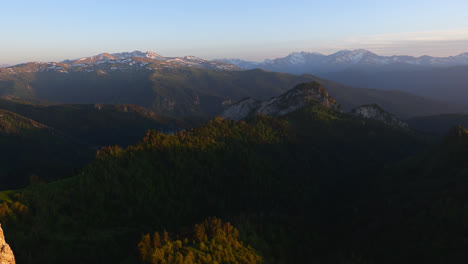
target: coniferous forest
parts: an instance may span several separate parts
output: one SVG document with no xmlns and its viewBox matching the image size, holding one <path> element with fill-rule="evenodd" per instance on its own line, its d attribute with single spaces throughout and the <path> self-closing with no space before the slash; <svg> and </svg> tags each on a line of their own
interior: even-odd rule
<svg viewBox="0 0 468 264">
<path fill-rule="evenodd" d="M 379 121 L 360 118 L 331 109 L 318 102 L 311 103 L 285 116 L 275 117 L 255 115 L 240 121 L 230 121 L 218 117 L 192 128 L 166 133 L 149 129 L 136 144 L 125 146 L 114 145 L 100 148 L 90 162 L 72 176 L 50 181 L 46 174 L 33 177 L 24 189 L 1 192 L 0 220 L 18 263 L 421 263 L 455 263 L 467 257 L 463 249 L 467 247 L 466 180 L 468 164 L 468 132 L 461 127 L 454 127 L 442 138 L 409 129 L 389 126 Z"/>
</svg>

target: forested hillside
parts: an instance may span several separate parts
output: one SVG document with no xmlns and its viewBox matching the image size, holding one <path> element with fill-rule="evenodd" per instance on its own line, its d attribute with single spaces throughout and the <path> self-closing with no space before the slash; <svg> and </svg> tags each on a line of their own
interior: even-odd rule
<svg viewBox="0 0 468 264">
<path fill-rule="evenodd" d="M 3 204 L 3 221 L 5 229 L 18 258 L 25 261 L 31 256 L 36 262 L 59 263 L 66 261 L 70 263 L 133 262 L 138 260 L 137 245 L 143 234 L 167 231 L 175 233 L 214 215 L 229 222 L 239 229 L 241 240 L 254 248 L 267 263 L 300 263 L 318 261 L 353 261 L 374 257 L 362 243 L 356 243 L 353 233 L 362 228 L 366 228 L 375 209 L 366 201 L 373 201 L 377 196 L 378 176 L 386 165 L 426 148 L 428 141 L 411 132 L 392 128 L 372 120 L 362 121 L 317 104 L 312 104 L 281 119 L 257 117 L 249 121 L 234 122 L 217 119 L 192 130 L 169 136 L 152 130 L 137 144 L 128 148 L 108 147 L 99 151 L 93 163 L 75 177 L 53 183 L 31 186 L 11 201 Z M 356 210 L 363 213 L 356 217 Z"/>
<path fill-rule="evenodd" d="M 203 120 L 197 118 L 181 120 L 159 115 L 145 108 L 133 105 L 52 105 L 48 106 L 22 102 L 12 99 L 0 99 L 0 140 L 2 144 L 0 150 L 0 190 L 25 187 L 32 181 L 48 181 L 73 176 L 94 158 L 96 150 L 102 147 L 117 144 L 124 146 L 137 143 L 149 128 L 168 133 L 173 133 L 193 126 Z"/>
</svg>

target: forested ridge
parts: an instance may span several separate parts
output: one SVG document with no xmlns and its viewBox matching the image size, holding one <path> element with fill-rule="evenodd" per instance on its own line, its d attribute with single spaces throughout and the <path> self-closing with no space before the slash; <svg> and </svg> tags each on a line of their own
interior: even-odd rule
<svg viewBox="0 0 468 264">
<path fill-rule="evenodd" d="M 416 215 L 405 215 L 399 211 L 414 200 L 413 190 L 406 199 L 397 200 L 388 208 L 388 199 L 394 196 L 394 186 L 387 182 L 395 162 L 428 150 L 435 140 L 411 131 L 389 127 L 376 121 L 358 119 L 314 103 L 308 106 L 282 118 L 256 116 L 249 120 L 236 122 L 217 118 L 193 129 L 172 134 L 150 131 L 136 144 L 125 148 L 117 146 L 105 147 L 98 151 L 94 161 L 74 177 L 46 184 L 35 184 L 18 193 L 8 193 L 1 207 L 2 226 L 19 261 L 37 263 L 134 263 L 143 260 L 137 246 L 147 234 L 167 232 L 180 238 L 171 241 L 181 241 L 179 254 L 199 248 L 200 244 L 183 243 L 192 226 L 214 216 L 231 223 L 239 232 L 239 241 L 247 247 L 251 247 L 264 263 L 395 263 L 409 263 L 423 252 L 429 256 L 437 254 L 439 260 L 448 260 L 451 256 L 442 254 L 436 243 L 443 243 L 443 233 L 433 234 L 432 243 L 411 244 L 419 229 L 407 229 L 402 226 L 394 232 L 388 226 L 395 228 L 405 221 L 423 221 L 444 226 L 444 222 L 434 222 Z M 411 175 L 400 180 L 402 190 L 419 180 Z M 435 258 L 427 257 L 428 262 L 438 263 Z M 400 168 L 406 168 L 405 163 L 397 163 Z"/>
</svg>

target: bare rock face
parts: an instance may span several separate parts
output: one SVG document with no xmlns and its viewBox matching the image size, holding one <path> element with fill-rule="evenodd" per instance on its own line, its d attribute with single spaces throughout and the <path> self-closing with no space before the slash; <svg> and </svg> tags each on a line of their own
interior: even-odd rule
<svg viewBox="0 0 468 264">
<path fill-rule="evenodd" d="M 392 114 L 388 113 L 379 106 L 375 104 L 369 105 L 363 105 L 351 110 L 350 114 L 360 118 L 371 119 L 382 122 L 389 126 L 407 129 L 408 128 L 408 124 L 402 121 Z"/>
<path fill-rule="evenodd" d="M 339 105 L 318 82 L 313 82 L 311 83 L 306 83 L 300 84 L 280 96 L 272 98 L 267 101 L 259 101 L 249 98 L 240 101 L 227 108 L 222 115 L 223 119 L 236 120 L 240 120 L 252 115 L 259 114 L 269 116 L 283 116 L 302 108 L 309 104 L 314 102 L 322 104 L 337 111 L 342 111 Z"/>
<path fill-rule="evenodd" d="M 261 102 L 251 98 L 246 98 L 232 105 L 223 112 L 222 116 L 224 119 L 235 120 L 240 120 L 245 118 L 248 116 L 257 109 Z"/>
<path fill-rule="evenodd" d="M 8 244 L 6 243 L 2 228 L 1 229 L 1 224 L 0 227 L 0 264 L 14 264 L 15 262 L 15 260 L 13 252 Z"/>
</svg>

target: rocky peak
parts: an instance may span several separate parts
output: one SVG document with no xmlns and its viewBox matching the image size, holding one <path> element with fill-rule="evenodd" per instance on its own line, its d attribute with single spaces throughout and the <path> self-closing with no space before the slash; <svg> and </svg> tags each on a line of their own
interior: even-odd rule
<svg viewBox="0 0 468 264">
<path fill-rule="evenodd" d="M 148 58 L 155 59 L 164 57 L 162 56 L 161 55 L 151 51 L 147 51 L 145 54 L 145 57 Z"/>
<path fill-rule="evenodd" d="M 319 103 L 341 112 L 341 109 L 339 105 L 318 82 L 313 82 L 311 83 L 306 83 L 300 84 L 280 96 L 272 98 L 267 101 L 260 101 L 250 98 L 242 100 L 232 105 L 223 112 L 222 116 L 223 118 L 233 120 L 241 120 L 251 115 L 260 114 L 270 116 L 283 116 L 301 108 L 302 108 L 311 103 Z"/>
<path fill-rule="evenodd" d="M 371 104 L 369 105 L 363 105 L 351 110 L 350 114 L 357 117 L 366 119 L 370 119 L 382 122 L 389 126 L 403 128 L 408 128 L 408 124 L 402 121 L 392 114 L 387 112 L 380 107 L 376 104 Z"/>
<path fill-rule="evenodd" d="M 6 243 L 3 231 L 0 224 L 0 263 L 3 264 L 14 264 L 15 262 L 15 260 L 13 252 L 8 244 Z"/>
</svg>

